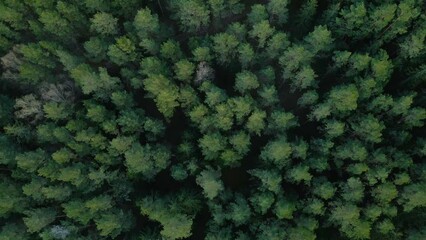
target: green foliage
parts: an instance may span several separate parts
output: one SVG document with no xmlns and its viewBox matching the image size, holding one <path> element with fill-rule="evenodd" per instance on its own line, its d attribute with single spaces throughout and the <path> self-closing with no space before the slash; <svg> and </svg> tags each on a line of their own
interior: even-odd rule
<svg viewBox="0 0 426 240">
<path fill-rule="evenodd" d="M 75 200 L 62 204 L 62 206 L 67 217 L 81 223 L 82 224 L 87 224 L 93 217 L 92 212 L 88 211 L 88 210 L 85 206 L 84 202 L 83 202 L 79 200 Z"/>
<path fill-rule="evenodd" d="M 25 199 L 22 193 L 17 186 L 14 185 L 9 182 L 3 180 L 0 184 L 0 188 L 3 194 L 0 198 L 0 217 L 4 218 L 9 216 L 8 215 L 15 212 L 20 212 L 22 211 L 24 206 L 25 206 Z"/>
<path fill-rule="evenodd" d="M 29 234 L 30 233 L 27 233 L 25 226 L 21 224 L 11 223 L 9 223 L 2 226 L 0 233 L 0 239 L 3 240 L 20 239 L 27 240 L 25 239 L 30 239 Z"/>
<path fill-rule="evenodd" d="M 176 78 L 181 81 L 188 82 L 189 82 L 192 80 L 192 76 L 194 72 L 195 68 L 195 65 L 189 61 L 187 60 L 181 60 L 175 64 L 175 70 Z"/>
<path fill-rule="evenodd" d="M 170 158 L 170 153 L 168 149 L 164 146 L 160 145 L 150 145 L 148 144 L 143 146 L 138 143 L 134 143 L 130 149 L 125 152 L 125 162 L 127 169 L 127 171 L 130 176 L 134 176 L 139 174 L 148 179 L 152 179 L 156 175 L 162 170 L 166 168 L 169 164 Z"/>
<path fill-rule="evenodd" d="M 258 135 L 260 135 L 266 124 L 265 123 L 266 114 L 264 111 L 258 110 L 254 110 L 252 114 L 248 117 L 246 125 L 247 130 L 251 133 Z"/>
<path fill-rule="evenodd" d="M 42 229 L 55 220 L 57 214 L 55 210 L 51 208 L 39 208 L 35 209 L 29 210 L 25 212 L 26 217 L 22 218 L 28 230 L 28 232 L 32 233 L 37 232 Z"/>
<path fill-rule="evenodd" d="M 151 220 L 158 221 L 162 226 L 161 235 L 166 238 L 171 239 L 178 239 L 190 236 L 195 215 L 194 214 L 194 209 L 196 213 L 200 207 L 200 203 L 198 199 L 191 195 L 191 192 L 182 191 L 176 194 L 160 197 L 153 195 L 144 197 L 138 204 L 143 215 L 147 215 Z"/>
<path fill-rule="evenodd" d="M 157 33 L 159 33 L 158 32 L 160 28 L 160 23 L 159 23 L 157 14 L 152 14 L 151 10 L 149 8 L 145 8 L 138 11 L 134 19 L 133 25 L 135 28 L 139 37 L 142 39 L 155 36 L 153 35 Z"/>
<path fill-rule="evenodd" d="M 99 75 L 94 72 L 87 64 L 82 64 L 71 70 L 71 76 L 81 88 L 84 94 L 94 94 L 95 98 L 99 98 L 101 99 L 105 98 L 110 91 L 115 90 L 118 86 L 119 80 L 118 78 L 109 76 L 105 68 L 99 68 Z"/>
<path fill-rule="evenodd" d="M 208 169 L 202 171 L 197 177 L 196 179 L 196 183 L 202 187 L 204 192 L 204 194 L 209 200 L 213 199 L 224 189 L 222 181 L 220 180 L 221 174 L 219 170 L 214 170 L 210 168 L 206 168 Z"/>
<path fill-rule="evenodd" d="M 268 13 L 265 6 L 261 4 L 256 4 L 252 6 L 251 5 L 251 10 L 249 14 L 247 16 L 248 21 L 252 24 L 254 25 L 255 24 L 268 19 Z"/>
<path fill-rule="evenodd" d="M 199 141 L 199 145 L 201 149 L 202 153 L 206 160 L 213 160 L 217 158 L 219 156 L 220 152 L 224 150 L 224 145 L 222 144 L 226 141 L 225 138 L 218 133 L 211 133 L 209 134 L 205 134 Z"/>
<path fill-rule="evenodd" d="M 278 219 L 293 219 L 293 213 L 297 210 L 296 205 L 293 201 L 292 201 L 288 199 L 282 198 L 275 202 L 274 212 Z"/>
<path fill-rule="evenodd" d="M 235 84 L 235 89 L 241 93 L 243 94 L 250 90 L 255 89 L 260 86 L 259 85 L 256 75 L 253 74 L 253 73 L 246 71 L 239 73 L 236 75 Z"/>
<path fill-rule="evenodd" d="M 92 30 L 102 35 L 114 35 L 118 33 L 118 27 L 117 25 L 118 19 L 115 18 L 110 14 L 103 12 L 99 12 L 101 13 L 96 13 L 91 20 L 91 30 Z"/>
<path fill-rule="evenodd" d="M 144 84 L 146 90 L 155 101 L 159 111 L 167 118 L 173 117 L 174 110 L 179 104 L 177 100 L 178 98 L 178 88 L 169 80 L 165 76 L 161 75 L 156 75 L 145 79 Z"/>
<path fill-rule="evenodd" d="M 230 206 L 229 218 L 234 222 L 236 226 L 241 226 L 239 225 L 246 224 L 250 220 L 251 214 L 251 209 L 247 201 L 243 197 L 239 196 L 237 196 L 235 202 L 233 202 Z"/>
<path fill-rule="evenodd" d="M 362 200 L 364 195 L 364 188 L 362 182 L 357 178 L 352 177 L 347 180 L 347 182 L 342 185 L 341 190 L 342 191 L 341 196 L 348 202 L 358 202 Z"/>
<path fill-rule="evenodd" d="M 95 220 L 96 226 L 96 227 L 99 231 L 100 236 L 109 236 L 114 238 L 119 235 L 122 231 L 127 231 L 131 226 L 131 219 L 129 218 L 129 214 L 126 213 L 121 210 L 120 211 L 116 210 L 117 211 L 110 212 L 103 214 L 99 218 Z"/>
<path fill-rule="evenodd" d="M 261 21 L 261 22 L 254 24 L 252 29 L 249 33 L 249 36 L 257 40 L 259 49 L 260 48 L 262 48 L 265 46 L 266 42 L 266 40 L 272 36 L 275 30 L 274 28 L 270 26 L 269 22 L 265 20 Z"/>
<path fill-rule="evenodd" d="M 282 24 L 286 23 L 288 19 L 288 15 L 289 15 L 287 6 L 289 2 L 288 0 L 272 0 L 268 2 L 267 8 L 268 12 L 275 23 L 275 20 L 277 24 Z"/>
<path fill-rule="evenodd" d="M 336 87 L 331 90 L 329 94 L 329 98 L 328 99 L 332 108 L 339 112 L 354 111 L 357 107 L 357 102 L 359 95 L 357 88 L 353 85 L 348 85 L 346 86 Z"/>
<path fill-rule="evenodd" d="M 403 205 L 404 211 L 408 212 L 412 210 L 417 207 L 424 207 L 426 204 L 426 192 L 424 187 L 425 185 L 424 181 L 419 183 L 415 184 L 404 187 L 403 191 L 401 195 L 401 199 L 400 199 Z"/>
<path fill-rule="evenodd" d="M 254 169 L 255 170 L 250 170 L 249 173 L 253 176 L 257 177 L 262 183 L 262 187 L 270 191 L 275 193 L 279 193 L 281 189 L 281 183 L 282 179 L 280 174 L 276 171 L 270 171 L 266 170 Z"/>
<path fill-rule="evenodd" d="M 109 46 L 107 54 L 111 61 L 116 64 L 119 65 L 123 65 L 128 62 L 130 61 L 134 61 L 136 59 L 136 55 L 135 51 L 136 49 L 135 45 L 132 41 L 132 40 L 125 36 L 124 36 L 117 39 L 115 44 Z"/>
<path fill-rule="evenodd" d="M 264 192 L 256 193 L 250 197 L 250 201 L 252 205 L 256 212 L 263 214 L 267 214 L 266 213 L 270 207 L 271 207 L 275 200 L 274 198 L 274 194 L 268 191 Z"/>
<path fill-rule="evenodd" d="M 292 152 L 292 150 L 291 145 L 287 142 L 285 138 L 280 138 L 275 140 L 268 143 L 262 151 L 261 155 L 260 155 L 263 160 L 274 164 L 280 168 L 282 168 L 290 163 L 290 156 Z"/>
<path fill-rule="evenodd" d="M 371 115 L 370 115 L 362 117 L 357 123 L 356 123 L 352 125 L 352 130 L 353 128 L 354 132 L 367 141 L 375 143 L 377 143 L 381 142 L 381 139 L 382 133 L 381 133 L 385 127 L 375 118 Z"/>
<path fill-rule="evenodd" d="M 108 46 L 106 42 L 99 38 L 91 37 L 88 41 L 84 43 L 84 49 L 85 49 L 90 60 L 91 60 L 95 62 L 99 62 L 105 59 L 107 55 Z"/>
<path fill-rule="evenodd" d="M 331 31 L 329 31 L 326 27 L 322 26 L 316 26 L 314 30 L 305 37 L 304 39 L 310 48 L 313 53 L 317 53 L 321 51 L 327 51 L 331 49 L 331 45 L 333 40 L 331 36 Z"/>
<path fill-rule="evenodd" d="M 226 64 L 228 63 L 235 57 L 237 48 L 239 44 L 237 38 L 233 35 L 226 33 L 221 33 L 216 35 L 212 37 L 213 43 L 213 49 L 217 57 L 217 61 L 222 64 Z"/>
<path fill-rule="evenodd" d="M 223 0 L 175 0 L 171 1 L 103 0 L 66 1 L 42 0 L 23 1 L 5 0 L 0 3 L 0 232 L 0 240 L 52 239 L 198 239 L 219 240 L 410 239 L 426 239 L 426 177 L 424 124 L 426 119 L 424 88 L 426 45 L 426 22 L 424 0 L 355 1 Z"/>
<path fill-rule="evenodd" d="M 210 12 L 207 7 L 202 1 L 196 0 L 179 0 L 172 3 L 171 2 L 171 6 L 176 9 L 175 12 L 174 18 L 179 21 L 179 25 L 181 30 L 188 32 L 195 32 L 200 30 L 208 25 L 210 17 Z"/>
</svg>

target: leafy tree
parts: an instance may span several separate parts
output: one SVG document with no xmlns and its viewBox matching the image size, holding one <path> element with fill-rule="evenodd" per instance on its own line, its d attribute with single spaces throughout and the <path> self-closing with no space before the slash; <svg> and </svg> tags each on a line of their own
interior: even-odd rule
<svg viewBox="0 0 426 240">
<path fill-rule="evenodd" d="M 188 193 L 191 193 L 183 191 L 176 194 L 160 197 L 153 195 L 144 197 L 138 204 L 143 215 L 147 215 L 151 219 L 159 222 L 162 226 L 161 235 L 166 238 L 173 239 L 185 238 L 191 235 L 191 227 L 196 213 L 200 208 L 200 202 Z"/>
<path fill-rule="evenodd" d="M 249 23 L 254 25 L 255 24 L 268 19 L 268 14 L 267 10 L 265 6 L 261 4 L 253 4 L 255 5 L 251 6 L 251 10 L 247 17 Z"/>
<path fill-rule="evenodd" d="M 318 5 L 318 1 L 316 0 L 306 0 L 302 5 L 300 9 L 300 11 L 296 19 L 296 23 L 298 28 L 306 29 L 312 21 L 314 17 L 317 10 Z"/>
<path fill-rule="evenodd" d="M 170 153 L 168 149 L 164 146 L 160 145 L 150 145 L 148 144 L 143 146 L 138 143 L 134 143 L 130 149 L 125 152 L 125 162 L 127 167 L 128 175 L 133 176 L 139 174 L 148 179 L 152 179 L 156 175 L 162 170 L 166 168 L 169 164 L 170 158 Z"/>
<path fill-rule="evenodd" d="M 195 69 L 195 65 L 189 61 L 187 60 L 181 60 L 175 64 L 175 74 L 177 79 L 181 81 L 188 82 L 189 82 L 192 80 L 192 76 L 194 73 Z"/>
<path fill-rule="evenodd" d="M 276 171 L 272 171 L 257 169 L 252 169 L 254 170 L 249 170 L 249 173 L 253 176 L 257 177 L 261 182 L 262 183 L 262 187 L 268 190 L 277 194 L 281 191 L 281 183 L 282 179 L 280 173 Z"/>
<path fill-rule="evenodd" d="M 404 187 L 402 194 L 400 196 L 400 200 L 402 204 L 403 208 L 405 212 L 409 212 L 413 210 L 414 208 L 419 207 L 424 207 L 426 204 L 426 193 L 424 189 L 424 182 L 419 182 L 421 183 L 414 184 Z M 391 197 L 395 194 L 391 192 Z"/>
<path fill-rule="evenodd" d="M 266 53 L 268 58 L 272 60 L 273 60 L 279 57 L 282 52 L 290 45 L 287 34 L 283 32 L 275 32 L 273 36 L 267 41 L 266 48 Z M 284 8 L 278 8 L 280 9 L 276 9 L 273 11 L 278 11 Z M 275 1 L 270 1 L 270 5 L 273 2 Z"/>
<path fill-rule="evenodd" d="M 288 239 L 294 240 L 297 239 L 315 239 L 315 235 L 310 231 L 302 227 L 299 227 L 295 228 L 291 228 L 289 234 Z"/>
<path fill-rule="evenodd" d="M 117 39 L 116 38 L 116 43 L 113 45 L 108 46 L 108 50 L 107 54 L 111 61 L 119 65 L 123 65 L 128 62 L 134 61 L 136 58 L 136 52 L 135 54 L 136 47 L 132 40 L 125 36 L 123 36 Z"/>
<path fill-rule="evenodd" d="M 121 210 L 117 210 L 115 211 L 102 214 L 99 219 L 95 219 L 96 226 L 99 231 L 101 236 L 109 236 L 113 238 L 114 238 L 120 234 L 121 232 L 126 231 L 130 228 L 132 223 L 128 213 L 126 213 Z"/>
<path fill-rule="evenodd" d="M 352 128 L 355 132 L 357 134 L 361 137 L 367 141 L 375 143 L 379 143 L 381 140 L 382 133 L 381 133 L 385 128 L 382 123 L 378 121 L 375 117 L 371 115 L 369 115 L 362 117 L 359 121 L 359 122 L 352 124 Z"/>
<path fill-rule="evenodd" d="M 385 183 L 376 187 L 373 191 L 373 195 L 376 200 L 381 203 L 388 203 L 398 196 L 398 192 L 396 188 L 393 184 L 389 183 Z"/>
<path fill-rule="evenodd" d="M 226 142 L 225 138 L 215 131 L 214 133 L 209 133 L 204 135 L 199 141 L 199 146 L 203 155 L 206 160 L 213 160 L 217 158 L 219 156 L 220 152 L 224 150 L 224 147 L 223 142 Z"/>
<path fill-rule="evenodd" d="M 239 97 L 229 98 L 228 102 L 233 112 L 237 122 L 239 123 L 243 122 L 253 109 L 253 99 L 250 98 L 246 96 L 247 97 Z M 249 72 L 248 77 L 252 76 Z M 257 79 L 254 75 L 255 80 Z"/>
<path fill-rule="evenodd" d="M 94 37 L 93 37 L 84 43 L 84 48 L 89 58 L 90 59 L 95 62 L 99 62 L 106 59 L 107 54 L 108 46 L 106 42 L 100 38 Z"/>
<path fill-rule="evenodd" d="M 264 129 L 266 124 L 265 123 L 266 113 L 263 111 L 258 110 L 254 110 L 252 114 L 248 117 L 246 127 L 249 132 L 258 135 L 260 135 L 262 130 Z"/>
<path fill-rule="evenodd" d="M 82 64 L 71 70 L 71 75 L 76 82 L 81 88 L 84 94 L 88 95 L 93 93 L 96 98 L 104 99 L 111 91 L 117 89 L 119 85 L 119 79 L 115 77 L 111 77 L 107 72 L 106 68 L 99 68 L 99 75 L 95 72 L 86 64 Z"/>
<path fill-rule="evenodd" d="M 40 231 L 42 229 L 51 223 L 55 220 L 57 214 L 55 210 L 52 208 L 38 208 L 30 210 L 29 210 L 25 212 L 26 217 L 22 218 L 28 230 L 28 232 L 32 233 Z"/>
<path fill-rule="evenodd" d="M 366 21 L 367 15 L 367 11 L 364 2 L 358 2 L 353 4 L 348 7 L 341 10 L 339 16 L 336 20 L 337 29 L 339 34 L 343 35 L 347 35 L 355 38 L 356 39 L 365 35 L 366 28 L 361 25 Z"/>
<path fill-rule="evenodd" d="M 111 14 L 103 12 L 100 12 L 95 14 L 91 20 L 91 27 L 90 25 L 91 30 L 96 32 L 102 35 L 114 35 L 118 33 L 118 27 L 117 25 L 118 19 L 114 18 Z"/>
<path fill-rule="evenodd" d="M 324 130 L 328 136 L 332 137 L 332 138 L 341 136 L 345 131 L 345 123 L 335 120 L 329 120 L 331 121 L 327 121 L 325 124 Z"/>
<path fill-rule="evenodd" d="M 332 183 L 323 179 L 318 180 L 314 179 L 314 182 L 313 193 L 318 196 L 325 200 L 332 198 L 336 191 L 336 190 Z"/>
<path fill-rule="evenodd" d="M 364 189 L 363 184 L 360 180 L 360 179 L 352 177 L 347 180 L 342 186 L 342 192 L 341 194 L 343 198 L 344 199 L 348 202 L 359 202 L 363 199 L 364 195 Z"/>
<path fill-rule="evenodd" d="M 304 47 L 299 45 L 292 45 L 291 47 L 287 48 L 287 49 L 279 59 L 279 64 L 284 68 L 283 75 L 286 79 L 287 78 L 291 77 L 296 70 L 300 69 L 300 67 L 305 65 L 308 64 L 311 60 L 313 56 L 313 54 Z"/>
<path fill-rule="evenodd" d="M 255 89 L 259 86 L 259 84 L 256 75 L 248 71 L 244 71 L 242 72 L 237 74 L 236 76 L 235 85 L 235 89 L 241 93 L 243 94 L 250 90 Z"/>
<path fill-rule="evenodd" d="M 66 119 L 71 114 L 72 108 L 67 107 L 64 103 L 60 103 L 51 102 L 44 104 L 43 108 L 46 118 L 51 119 L 55 121 Z"/>
<path fill-rule="evenodd" d="M 86 207 L 88 211 L 90 211 L 92 215 L 93 215 L 102 211 L 108 210 L 108 209 L 112 208 L 112 200 L 110 196 L 106 195 L 100 195 L 102 196 L 98 196 L 85 202 L 84 206 Z"/>
<path fill-rule="evenodd" d="M 182 165 L 175 165 L 171 167 L 171 176 L 175 179 L 179 181 L 186 179 L 188 177 L 188 173 L 184 166 Z"/>
<path fill-rule="evenodd" d="M 31 173 L 31 172 L 35 172 L 39 167 L 45 163 L 48 157 L 45 151 L 41 149 L 34 150 L 36 151 L 23 152 L 17 155 L 16 154 L 15 160 L 18 168 L 20 168 L 25 171 Z"/>
<path fill-rule="evenodd" d="M 361 142 L 356 140 L 351 140 L 342 145 L 338 146 L 336 149 L 335 155 L 337 158 L 346 159 L 346 158 L 351 159 L 355 161 L 362 161 L 366 159 L 368 154 L 367 150 Z"/>
<path fill-rule="evenodd" d="M 230 137 L 229 141 L 230 143 L 236 151 L 240 154 L 246 154 L 250 149 L 249 150 L 250 144 L 250 136 L 243 131 L 240 131 Z"/>
<path fill-rule="evenodd" d="M 218 128 L 226 131 L 231 129 L 233 124 L 233 113 L 229 105 L 225 104 L 219 104 L 215 106 L 215 110 L 216 112 L 213 117 L 216 124 Z"/>
<path fill-rule="evenodd" d="M 327 51 L 331 49 L 331 45 L 333 40 L 331 36 L 331 31 L 330 31 L 324 26 L 316 26 L 314 30 L 305 37 L 304 39 L 311 49 L 312 53 L 317 53 L 321 51 Z"/>
<path fill-rule="evenodd" d="M 220 192 L 224 190 L 224 187 L 222 181 L 220 180 L 221 174 L 219 170 L 215 170 L 211 168 L 208 168 L 204 170 L 197 176 L 196 180 L 197 184 L 201 186 L 202 187 L 204 191 L 204 195 L 210 200 L 215 198 L 219 193 Z"/>
<path fill-rule="evenodd" d="M 16 109 L 15 114 L 16 118 L 27 119 L 33 123 L 42 118 L 43 116 L 42 104 L 40 100 L 37 100 L 35 96 L 32 94 L 28 95 L 26 95 L 21 98 L 16 100 L 14 108 Z"/>
<path fill-rule="evenodd" d="M 288 19 L 288 15 L 289 15 L 287 6 L 288 4 L 288 0 L 272 0 L 268 2 L 267 9 L 271 19 L 272 19 L 272 22 L 276 22 L 279 25 L 286 23 Z"/>
<path fill-rule="evenodd" d="M 261 192 L 253 194 L 249 199 L 252 205 L 256 212 L 263 214 L 265 214 L 275 201 L 274 196 L 274 194 L 268 191 L 264 192 Z"/>
<path fill-rule="evenodd" d="M 178 96 L 178 88 L 169 80 L 165 76 L 161 75 L 155 75 L 145 79 L 144 84 L 145 90 L 153 97 L 160 112 L 167 118 L 173 117 L 174 109 L 180 104 L 177 102 Z"/>
<path fill-rule="evenodd" d="M 342 86 L 333 88 L 330 92 L 329 95 L 328 100 L 333 109 L 334 109 L 339 112 L 345 112 L 354 110 L 358 107 L 357 102 L 359 95 L 357 88 L 353 85 L 345 85 L 347 86 Z"/>
<path fill-rule="evenodd" d="M 160 25 L 157 14 L 153 14 L 149 8 L 145 8 L 138 10 L 133 22 L 133 25 L 135 28 L 139 37 L 142 39 L 150 37 L 158 33 L 160 29 Z"/>
<path fill-rule="evenodd" d="M 293 214 L 296 210 L 296 204 L 292 200 L 284 198 L 280 198 L 275 202 L 274 212 L 278 219 L 293 219 Z"/>
<path fill-rule="evenodd" d="M 251 45 L 247 43 L 248 44 L 243 44 L 239 46 L 238 52 L 239 56 L 239 61 L 243 67 L 243 68 L 247 68 L 248 66 L 252 65 L 253 62 L 255 57 L 255 53 Z"/>
<path fill-rule="evenodd" d="M 162 235 L 171 239 L 176 239 L 189 236 L 191 235 L 191 229 L 193 222 L 192 220 L 188 219 L 188 217 L 184 215 L 176 215 L 172 218 L 164 219 L 163 224 L 163 230 L 160 232 Z"/>
<path fill-rule="evenodd" d="M 232 16 L 234 14 L 238 14 L 242 12 L 244 8 L 244 5 L 238 0 L 225 1 L 223 0 L 210 0 L 208 1 L 213 17 L 214 18 L 218 19 L 220 18 L 224 18 Z"/>
<path fill-rule="evenodd" d="M 272 239 L 276 240 L 285 238 L 287 234 L 285 230 L 284 229 L 284 224 L 281 223 L 283 222 L 278 221 L 274 220 L 276 221 L 270 221 L 260 224 L 259 229 L 256 235 L 256 239 L 258 240 L 263 239 Z"/>
<path fill-rule="evenodd" d="M 181 30 L 188 32 L 195 32 L 200 30 L 208 25 L 210 21 L 210 12 L 206 5 L 202 1 L 196 0 L 181 0 L 171 3 L 172 7 L 176 8 L 175 17 L 179 22 Z"/>
<path fill-rule="evenodd" d="M 221 33 L 212 37 L 213 43 L 213 49 L 216 55 L 217 59 L 217 61 L 221 64 L 226 64 L 230 62 L 235 56 L 237 52 L 236 49 L 238 47 L 239 43 L 236 37 L 230 34 L 226 33 Z"/>
<path fill-rule="evenodd" d="M 0 232 L 0 239 L 6 239 L 4 240 L 13 239 L 30 239 L 29 233 L 26 230 L 26 229 L 25 225 L 18 223 L 6 223 L 8 224 L 3 225 Z"/>
<path fill-rule="evenodd" d="M 62 186 L 58 185 L 60 186 L 53 186 L 45 187 L 41 188 L 41 192 L 44 196 L 46 199 L 50 199 L 58 201 L 63 201 L 67 199 L 71 194 L 71 190 L 69 187 L 65 186 L 66 187 Z"/>
<path fill-rule="evenodd" d="M 275 86 L 273 85 L 265 85 L 260 89 L 258 89 L 258 94 L 261 98 L 261 104 L 264 106 L 271 106 L 277 104 L 279 101 L 278 92 Z"/>
<path fill-rule="evenodd" d="M 257 40 L 258 44 L 258 47 L 262 48 L 265 46 L 267 39 L 271 37 L 273 34 L 275 30 L 274 28 L 270 26 L 269 22 L 266 20 L 264 20 L 260 22 L 255 24 L 252 29 L 249 33 L 250 34 L 248 35 Z"/>
<path fill-rule="evenodd" d="M 0 188 L 4 194 L 0 197 L 1 202 L 0 207 L 0 215 L 3 219 L 9 216 L 9 214 L 22 212 L 23 209 L 25 205 L 26 205 L 24 196 L 18 187 L 14 184 L 9 181 L 5 180 L 0 183 Z"/>
<path fill-rule="evenodd" d="M 312 178 L 312 176 L 309 172 L 309 167 L 307 166 L 299 165 L 289 170 L 287 174 L 286 174 L 290 181 L 292 182 L 299 183 L 302 181 L 303 181 L 308 184 Z"/>
<path fill-rule="evenodd" d="M 162 57 L 169 60 L 173 62 L 176 62 L 182 58 L 183 54 L 180 47 L 179 43 L 173 40 L 169 39 L 169 40 L 162 43 L 160 49 L 160 53 Z"/>
<path fill-rule="evenodd" d="M 294 78 L 292 81 L 291 85 L 293 89 L 298 89 L 300 90 L 305 89 L 311 87 L 316 87 L 317 83 L 316 85 L 315 79 L 317 76 L 312 68 L 308 66 L 303 66 L 296 74 L 295 72 Z"/>
<path fill-rule="evenodd" d="M 273 163 L 279 167 L 282 168 L 290 163 L 290 158 L 292 151 L 292 149 L 290 143 L 288 143 L 284 137 L 282 137 L 275 140 L 269 142 L 263 149 L 260 156 L 264 161 Z"/>
<path fill-rule="evenodd" d="M 249 205 L 246 199 L 241 196 L 237 195 L 239 196 L 236 196 L 235 202 L 231 203 L 230 208 L 229 216 L 231 220 L 235 223 L 236 226 L 239 226 L 248 222 L 251 216 L 251 210 Z"/>
<path fill-rule="evenodd" d="M 41 12 L 39 16 L 39 20 L 43 25 L 43 27 L 45 31 L 62 38 L 69 37 L 71 37 L 71 33 L 73 32 L 71 25 L 67 19 L 61 17 L 61 16 L 58 11 L 52 10 L 46 10 Z"/>
<path fill-rule="evenodd" d="M 420 127 L 424 125 L 424 121 L 426 118 L 426 109 L 422 108 L 415 107 L 410 109 L 404 119 L 405 123 L 407 124 L 408 128 L 416 127 Z"/>
<path fill-rule="evenodd" d="M 317 92 L 314 90 L 309 90 L 311 91 L 306 91 L 298 100 L 298 105 L 302 106 L 306 106 L 315 104 L 318 100 L 319 97 Z"/>
<path fill-rule="evenodd" d="M 65 203 L 62 204 L 63 209 L 66 216 L 82 224 L 87 224 L 93 217 L 92 212 L 88 211 L 88 210 L 85 206 L 84 202 L 83 202 L 79 200 L 72 200 L 72 201 Z"/>
<path fill-rule="evenodd" d="M 264 1 L 210 0 L 140 1 L 136 0 L 28 1 L 5 0 L 0 2 L 0 193 L 0 239 L 200 239 L 216 240 L 347 239 L 426 239 L 425 223 L 426 141 L 422 135 L 426 116 L 424 91 L 426 22 L 423 0 L 382 1 L 301 1 L 275 0 Z M 152 222 L 139 229 L 140 219 Z"/>
</svg>

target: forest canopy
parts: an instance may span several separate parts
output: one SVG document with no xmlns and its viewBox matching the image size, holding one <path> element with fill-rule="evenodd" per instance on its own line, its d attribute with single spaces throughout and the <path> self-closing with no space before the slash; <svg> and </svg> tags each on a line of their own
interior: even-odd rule
<svg viewBox="0 0 426 240">
<path fill-rule="evenodd" d="M 1 0 L 0 8 L 0 240 L 85 240 L 108 239 L 146 240 L 202 239 L 211 240 L 319 240 L 333 239 L 426 240 L 426 64 L 426 3 L 422 0 L 300 0 L 67 0 Z"/>
</svg>

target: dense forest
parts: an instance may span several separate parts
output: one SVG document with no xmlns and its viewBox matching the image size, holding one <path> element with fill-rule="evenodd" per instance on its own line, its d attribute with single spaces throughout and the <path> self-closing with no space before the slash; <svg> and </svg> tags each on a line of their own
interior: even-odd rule
<svg viewBox="0 0 426 240">
<path fill-rule="evenodd" d="M 80 0 L 0 0 L 0 240 L 85 240 L 108 239 L 141 240 L 297 240 L 426 239 L 426 68 L 426 4 L 423 0 Z"/>
</svg>

